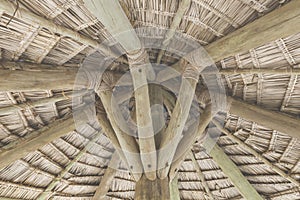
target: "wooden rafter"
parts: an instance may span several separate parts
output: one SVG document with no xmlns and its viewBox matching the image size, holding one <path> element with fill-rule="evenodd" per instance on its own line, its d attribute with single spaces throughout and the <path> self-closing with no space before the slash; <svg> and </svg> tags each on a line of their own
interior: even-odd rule
<svg viewBox="0 0 300 200">
<path fill-rule="evenodd" d="M 278 167 L 273 163 L 272 163 L 267 159 L 252 148 L 246 144 L 241 140 L 235 136 L 223 127 L 220 123 L 215 120 L 213 120 L 213 122 L 219 130 L 225 134 L 233 141 L 237 143 L 243 148 L 250 152 L 252 154 L 257 158 L 281 176 L 285 178 L 292 183 L 299 187 L 300 187 L 300 183 L 288 174 L 286 173 Z"/>
<path fill-rule="evenodd" d="M 108 192 L 110 187 L 110 185 L 115 176 L 117 171 L 116 166 L 117 168 L 120 161 L 120 159 L 118 153 L 115 153 L 113 154 L 108 166 L 107 167 L 99 185 L 93 197 L 93 200 L 103 200 Z"/>
<path fill-rule="evenodd" d="M 219 166 L 222 170 L 228 177 L 236 188 L 238 189 L 241 194 L 245 199 L 262 200 L 264 200 L 263 199 L 250 183 L 248 181 L 244 176 L 239 169 L 235 164 L 224 152 L 215 142 L 214 140 L 209 137 L 206 137 L 208 138 L 204 141 L 203 145 L 205 149 L 209 149 L 207 153 L 208 153 Z"/>
<path fill-rule="evenodd" d="M 191 2 L 191 0 L 181 0 L 180 4 L 171 24 L 169 29 L 166 34 L 163 43 L 162 41 L 162 46 L 157 57 L 157 63 L 160 63 L 165 50 L 170 43 L 176 32 L 176 30 L 179 26 L 181 21 L 182 21 L 184 14 L 190 6 Z"/>
<path fill-rule="evenodd" d="M 205 177 L 199 165 L 193 152 L 191 150 L 189 153 L 189 156 L 191 159 L 195 169 L 196 169 L 198 175 L 205 190 L 210 200 L 214 200 L 215 198 L 212 193 L 205 179 Z"/>
<path fill-rule="evenodd" d="M 6 166 L 15 161 L 25 156 L 29 153 L 34 151 L 40 148 L 50 142 L 62 136 L 67 134 L 72 131 L 75 130 L 75 126 L 73 118 L 71 116 L 67 116 L 65 117 L 57 120 L 51 124 L 33 132 L 26 138 L 13 146 L 13 148 L 6 149 L 6 150 L 1 152 L 0 155 L 0 167 L 1 169 Z"/>
<path fill-rule="evenodd" d="M 300 24 L 298 23 L 300 19 L 300 10 L 298 9 L 300 5 L 300 1 L 291 1 L 285 5 L 271 12 L 249 24 L 224 37 L 219 40 L 208 45 L 205 48 L 213 60 L 217 62 L 224 58 L 249 50 L 280 38 L 282 38 L 298 33 L 300 28 Z"/>
<path fill-rule="evenodd" d="M 214 42 L 205 46 L 206 51 L 213 61 L 217 62 L 223 59 L 254 48 L 266 44 L 275 40 L 289 36 L 298 33 L 300 28 L 300 23 L 298 23 L 300 19 L 300 10 L 296 8 L 300 6 L 300 1 L 292 1 L 274 11 L 269 13 L 253 22 Z M 271 69 L 227 69 L 225 70 L 220 70 L 220 73 L 228 74 L 241 73 L 262 73 L 273 72 L 278 74 L 283 73 L 283 74 L 288 73 L 290 74 L 295 73 L 299 73 L 299 71 L 294 69 Z M 179 75 L 175 73 L 169 73 L 170 70 L 162 70 L 158 75 L 158 80 L 161 81 L 170 79 Z M 183 72 L 182 62 L 184 58 L 172 66 L 179 72 Z M 191 53 L 197 54 L 198 49 Z M 281 15 L 280 19 L 277 18 Z"/>
<path fill-rule="evenodd" d="M 300 138 L 299 129 L 300 131 L 300 119 L 278 112 L 265 109 L 261 107 L 244 102 L 238 100 L 227 96 L 228 102 L 229 113 L 240 116 L 241 117 L 257 123 L 266 127 L 279 131 L 288 135 L 292 137 L 299 138 Z"/>
<path fill-rule="evenodd" d="M 153 79 L 155 75 L 149 60 L 148 56 L 128 19 L 121 6 L 118 1 L 102 0 L 86 0 L 85 4 L 90 11 L 98 18 L 110 33 L 122 46 L 128 54 L 129 64 L 131 74 L 133 82 L 137 115 L 137 120 L 139 144 L 139 148 L 144 171 L 147 177 L 152 180 L 156 179 L 156 152 L 154 136 L 150 106 L 149 93 L 147 81 L 147 77 Z"/>
<path fill-rule="evenodd" d="M 30 23 L 34 23 L 40 26 L 40 27 L 44 27 L 53 32 L 66 37 L 69 37 L 75 40 L 99 50 L 104 53 L 104 54 L 109 56 L 116 57 L 116 55 L 110 50 L 99 44 L 97 41 L 85 36 L 84 36 L 77 32 L 59 25 L 55 24 L 55 23 L 37 15 L 30 11 L 21 7 L 22 8 L 18 8 L 18 16 L 20 16 L 25 20 Z M 15 4 L 10 2 L 7 0 L 1 0 L 0 2 L 1 6 L 0 9 L 0 13 L 4 12 L 12 16 L 13 16 L 16 9 L 17 9 Z"/>
<path fill-rule="evenodd" d="M 0 87 L 0 91 L 18 91 L 25 90 L 29 91 L 36 90 L 66 89 L 72 89 L 74 85 L 77 72 L 77 70 L 73 68 L 74 69 L 69 69 L 57 66 L 46 65 L 38 64 L 25 63 L 17 62 L 19 63 L 11 62 L 1 62 L 1 67 L 5 69 L 0 69 L 1 74 L 0 79 L 1 84 Z"/>
<path fill-rule="evenodd" d="M 48 195 L 50 195 L 54 192 L 52 191 L 55 187 L 63 178 L 66 175 L 76 162 L 80 160 L 83 155 L 87 152 L 102 135 L 102 133 L 98 132 L 97 132 L 93 139 L 90 140 L 85 146 L 75 157 L 75 158 L 70 161 L 67 165 L 52 181 L 47 187 L 37 198 L 37 200 L 43 200 L 49 198 Z"/>
</svg>

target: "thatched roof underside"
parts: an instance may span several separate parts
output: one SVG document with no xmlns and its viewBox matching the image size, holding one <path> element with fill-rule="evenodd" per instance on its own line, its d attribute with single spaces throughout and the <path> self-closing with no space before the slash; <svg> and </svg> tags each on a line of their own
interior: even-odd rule
<svg viewBox="0 0 300 200">
<path fill-rule="evenodd" d="M 110 159 L 114 150 L 113 146 L 104 134 L 92 142 L 92 148 L 84 149 L 87 143 L 93 139 L 96 133 L 102 132 L 97 123 L 87 125 L 81 130 L 75 130 L 35 151 L 0 170 L 0 199 L 36 199 L 46 191 L 48 198 L 59 199 L 87 200 L 92 198 L 105 172 Z M 17 9 L 15 16 L 0 12 L 0 37 L 1 59 L 12 61 L 39 63 L 77 67 L 87 55 L 95 51 L 94 47 L 79 40 L 56 33 L 20 15 Z M 230 33 L 288 2 L 276 0 L 193 0 L 178 29 L 183 34 L 198 41 L 202 45 L 206 45 Z M 46 91 L 22 91 L 0 92 L 0 108 L 27 102 L 29 107 L 0 116 L 0 151 L 4 150 L 8 145 L 45 126 L 70 115 L 73 99 L 67 99 L 34 107 L 30 107 L 30 102 L 69 94 L 73 88 L 67 88 L 63 91 L 54 89 Z M 257 104 L 269 109 L 285 112 L 296 116 L 300 115 L 300 77 L 294 75 L 266 74 L 259 76 L 255 74 L 244 75 L 240 74 L 221 76 L 228 93 L 250 103 Z M 228 113 L 224 126 L 246 144 L 296 180 L 300 182 L 300 144 L 298 140 L 287 135 Z M 266 199 L 300 199 L 299 189 L 260 160 L 223 134 L 217 143 L 239 168 L 244 175 L 257 191 Z M 28 9 L 34 13 L 100 43 L 110 36 L 103 26 L 85 7 L 80 0 L 18 0 L 20 9 Z M 300 33 L 269 43 L 246 52 L 241 52 L 235 56 L 224 59 L 216 64 L 220 68 L 300 68 Z M 127 11 L 128 17 L 134 27 L 158 27 L 162 30 L 169 27 L 178 7 L 178 0 L 119 0 Z M 195 145 L 195 156 L 213 195 L 218 199 L 244 199 L 239 192 L 210 156 Z M 181 199 L 205 199 L 207 195 L 204 188 L 190 159 L 188 157 L 180 168 L 178 178 L 180 195 Z M 121 163 L 107 194 L 107 199 L 134 199 L 135 183 L 125 165 Z M 175 63 L 179 58 L 167 52 L 161 61 L 164 63 Z M 159 50 L 151 49 L 150 58 L 154 63 Z M 156 37 L 159 42 L 165 37 L 158 32 L 151 37 Z M 111 41 L 110 45 L 118 49 L 118 45 Z M 54 187 L 49 191 L 49 185 L 56 183 Z M 77 156 L 83 150 L 83 155 Z M 68 172 L 63 170 L 68 167 Z"/>
</svg>

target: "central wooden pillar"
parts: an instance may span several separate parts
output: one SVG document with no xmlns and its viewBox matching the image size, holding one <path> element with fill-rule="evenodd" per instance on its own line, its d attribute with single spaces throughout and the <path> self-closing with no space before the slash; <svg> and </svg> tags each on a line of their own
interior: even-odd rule
<svg viewBox="0 0 300 200">
<path fill-rule="evenodd" d="M 145 175 L 143 175 L 141 179 L 136 183 L 135 194 L 135 200 L 170 200 L 169 180 L 168 177 L 164 179 L 157 179 L 153 181 L 150 180 L 145 177 Z"/>
</svg>

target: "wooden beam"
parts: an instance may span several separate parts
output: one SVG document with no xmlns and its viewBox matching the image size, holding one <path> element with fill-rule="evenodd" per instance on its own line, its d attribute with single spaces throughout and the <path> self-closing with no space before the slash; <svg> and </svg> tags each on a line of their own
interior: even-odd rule
<svg viewBox="0 0 300 200">
<path fill-rule="evenodd" d="M 137 121 L 139 144 L 139 148 L 144 171 L 147 177 L 151 180 L 156 179 L 156 152 L 153 128 L 151 115 L 149 95 L 147 79 L 148 78 L 153 80 L 155 76 L 152 66 L 149 61 L 149 58 L 132 26 L 118 1 L 104 0 L 85 0 L 85 5 L 102 23 L 105 27 L 120 44 L 124 48 L 128 55 L 130 70 L 133 82 L 137 116 Z"/>
<path fill-rule="evenodd" d="M 193 152 L 191 151 L 189 151 L 189 156 L 191 159 L 199 177 L 204 188 L 210 200 L 212 200 L 216 199 L 213 195 L 209 187 L 207 181 L 206 183 L 205 177 L 199 165 Z"/>
<path fill-rule="evenodd" d="M 205 130 L 213 118 L 214 117 L 212 114 L 211 105 L 208 105 L 200 115 L 199 123 L 198 121 L 196 121 L 200 124 L 195 123 L 189 127 L 188 131 L 185 134 L 179 144 L 175 154 L 173 162 L 170 169 L 170 176 L 171 178 L 175 176 L 177 172 L 184 160 L 188 155 L 190 153 L 190 149 L 194 143 L 200 139 L 204 137 Z"/>
<path fill-rule="evenodd" d="M 169 184 L 170 196 L 170 200 L 180 200 L 180 195 L 178 187 L 178 176 L 175 176 L 173 180 L 171 180 Z"/>
<path fill-rule="evenodd" d="M 144 171 L 148 179 L 152 180 L 156 180 L 157 161 L 156 148 L 154 134 L 152 118 L 150 104 L 149 91 L 146 74 L 145 68 L 145 64 L 150 65 L 149 60 L 147 57 L 146 52 L 143 50 L 142 54 L 136 58 L 132 56 L 133 55 L 128 56 L 131 75 L 133 81 L 135 102 L 136 118 L 137 125 L 138 131 L 138 137 L 140 154 L 143 165 Z M 143 57 L 146 57 L 148 63 L 145 63 L 145 59 L 139 60 Z"/>
<path fill-rule="evenodd" d="M 300 23 L 298 23 L 300 19 L 300 10 L 298 9 L 300 6 L 300 1 L 292 1 L 281 7 L 271 12 L 249 24 L 218 40 L 210 44 L 205 47 L 208 53 L 215 62 L 219 61 L 224 58 L 232 56 L 241 52 L 247 51 L 254 48 L 281 38 L 287 37 L 294 34 L 298 33 L 300 29 Z"/>
<path fill-rule="evenodd" d="M 177 147 L 180 141 L 183 136 L 182 134 L 184 126 L 188 117 L 189 113 L 192 103 L 194 95 L 197 82 L 198 82 L 199 74 L 198 74 L 200 70 L 198 68 L 194 68 L 190 65 L 188 65 L 184 74 L 182 80 L 177 101 L 176 102 L 170 121 L 166 130 L 162 137 L 158 157 L 158 168 L 159 166 L 158 176 L 163 179 L 168 175 L 171 164 Z"/>
<path fill-rule="evenodd" d="M 162 57 L 171 41 L 171 40 L 174 36 L 176 32 L 176 29 L 179 27 L 180 23 L 181 22 L 186 11 L 187 11 L 191 4 L 191 0 L 181 0 L 181 1 L 179 4 L 178 9 L 169 28 L 166 34 L 163 43 L 162 41 L 162 46 L 157 57 L 157 63 L 159 64 L 161 61 Z"/>
<path fill-rule="evenodd" d="M 22 141 L 18 143 L 11 148 L 5 150 L 0 153 L 0 169 L 1 169 L 13 162 L 25 156 L 29 153 L 34 151 L 38 149 L 52 141 L 76 129 L 73 118 L 69 115 L 65 117 L 57 120 L 51 124 L 33 132 L 26 138 Z M 77 116 L 82 116 L 82 118 L 80 117 L 77 119 L 85 119 L 85 113 L 81 111 L 86 107 L 83 107 L 77 111 L 76 110 Z M 79 124 L 75 124 L 79 126 L 81 122 L 81 121 L 76 120 Z"/>
<path fill-rule="evenodd" d="M 141 179 L 136 183 L 135 194 L 134 200 L 160 200 L 162 199 L 165 200 L 170 200 L 169 181 L 169 179 L 168 178 L 162 179 L 157 179 L 153 181 L 152 181 L 148 179 L 143 175 Z"/>
<path fill-rule="evenodd" d="M 99 108 L 97 108 L 97 115 L 98 121 L 101 127 L 105 134 L 109 139 L 115 148 L 116 150 L 116 154 L 117 152 L 119 156 L 128 168 L 129 170 L 130 168 L 130 167 L 128 163 L 124 153 L 122 150 L 119 142 L 115 132 L 114 131 L 107 117 L 105 112 L 102 112 L 105 111 L 104 107 L 102 111 L 100 111 L 99 112 Z"/>
<path fill-rule="evenodd" d="M 250 121 L 252 121 L 269 128 L 274 129 L 278 131 L 286 134 L 292 137 L 296 138 L 300 138 L 299 129 L 300 131 L 300 119 L 278 112 L 265 109 L 256 105 L 252 105 L 248 103 L 229 97 L 227 97 L 228 101 L 229 113 L 240 116 L 241 117 Z"/>
<path fill-rule="evenodd" d="M 74 165 L 75 163 L 79 161 L 86 152 L 94 145 L 97 140 L 101 138 L 102 134 L 103 133 L 97 132 L 93 139 L 91 139 L 79 153 L 74 157 L 60 173 L 55 177 L 47 187 L 37 198 L 37 200 L 42 200 L 50 198 L 47 196 L 50 195 L 55 192 L 53 191 L 52 191 L 60 182 L 63 178 L 69 171 Z"/>
<path fill-rule="evenodd" d="M 239 169 L 235 164 L 224 152 L 215 142 L 214 140 L 209 137 L 206 137 L 208 138 L 204 141 L 203 145 L 205 149 L 210 149 L 208 153 L 219 166 L 222 170 L 228 177 L 236 188 L 238 189 L 241 194 L 245 199 L 258 200 L 264 200 L 248 181 L 244 176 Z"/>
<path fill-rule="evenodd" d="M 104 108 L 106 112 L 111 125 L 118 139 L 120 146 L 122 149 L 126 158 L 127 162 L 129 165 L 129 169 L 137 182 L 140 179 L 142 171 L 142 164 L 139 155 L 139 151 L 137 143 L 135 139 L 131 134 L 132 134 L 125 120 L 113 95 L 111 90 L 112 86 L 108 79 L 106 79 L 109 75 L 105 76 L 104 74 L 102 81 L 103 80 L 102 84 L 108 84 L 105 86 L 102 85 L 103 90 L 98 90 L 96 92 L 100 98 Z"/>
<path fill-rule="evenodd" d="M 65 71 L 35 71 L 13 70 L 6 70 L 0 69 L 0 75 L 1 73 L 0 80 L 1 84 L 0 85 L 0 91 L 30 91 L 47 90 L 60 89 L 62 90 L 67 89 L 71 89 L 74 87 L 76 75 L 77 71 L 73 70 Z"/>
<path fill-rule="evenodd" d="M 224 126 L 215 120 L 213 120 L 213 122 L 219 130 L 228 136 L 232 141 L 236 142 L 240 146 L 252 154 L 259 160 L 265 164 L 277 173 L 288 180 L 289 181 L 294 184 L 298 187 L 300 187 L 300 182 L 299 182 L 293 178 L 287 173 L 282 170 L 273 163 L 272 163 L 267 159 L 259 153 L 252 148 L 246 144 L 241 140 L 235 136 L 223 127 Z"/>
<path fill-rule="evenodd" d="M 300 7 L 300 1 L 292 1 L 281 7 L 271 12 L 249 24 L 218 40 L 212 43 L 205 46 L 205 49 L 214 62 L 217 62 L 223 59 L 228 57 L 233 56 L 241 52 L 249 51 L 249 50 L 260 46 L 281 38 L 287 37 L 294 34 L 298 33 L 300 29 L 300 23 L 296 23 L 300 21 L 300 10 L 296 8 Z M 178 76 L 178 74 L 168 74 L 169 70 L 162 70 L 158 75 L 157 79 L 161 81 L 170 79 L 170 78 Z M 172 66 L 179 72 L 183 72 L 183 68 L 181 65 L 184 58 L 183 58 Z M 197 53 L 196 49 L 195 51 L 190 53 L 198 54 L 202 52 Z M 260 69 L 261 73 L 264 73 L 264 69 Z M 280 73 L 285 71 L 278 70 Z M 272 71 L 277 72 L 277 69 Z M 245 68 L 246 72 L 249 70 Z M 280 19 L 277 17 L 280 16 Z M 226 73 L 226 70 L 223 72 Z"/>
<path fill-rule="evenodd" d="M 93 200 L 104 200 L 110 188 L 110 185 L 113 180 L 115 175 L 116 175 L 117 170 L 116 168 L 120 162 L 120 158 L 117 152 L 112 155 L 112 157 L 108 166 L 107 167 L 99 185 L 92 199 Z"/>
<path fill-rule="evenodd" d="M 21 16 L 21 19 L 27 22 L 32 23 L 38 24 L 40 27 L 44 27 L 54 33 L 56 33 L 65 37 L 69 37 L 75 40 L 99 50 L 105 54 L 106 55 L 114 57 L 119 57 L 109 49 L 103 46 L 96 41 L 86 36 L 84 36 L 77 32 L 67 28 L 63 26 L 58 25 L 51 21 L 43 17 L 41 17 L 35 14 L 29 10 L 19 7 L 17 11 L 18 11 L 18 15 L 16 16 Z M 9 15 L 14 16 L 14 13 L 17 8 L 15 4 L 7 0 L 0 0 L 0 13 L 5 13 Z"/>
</svg>

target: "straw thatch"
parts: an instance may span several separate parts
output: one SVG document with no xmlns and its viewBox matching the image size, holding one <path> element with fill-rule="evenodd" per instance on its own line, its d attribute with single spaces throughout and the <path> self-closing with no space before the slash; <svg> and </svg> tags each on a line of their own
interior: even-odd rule
<svg viewBox="0 0 300 200">
<path fill-rule="evenodd" d="M 99 49 L 105 55 L 109 52 L 119 53 L 121 49 L 118 43 L 110 38 L 110 34 L 101 23 L 85 6 L 82 0 L 0 0 L 0 60 L 49 64 L 78 68 L 86 56 L 98 50 L 103 42 L 110 47 Z M 0 170 L 0 199 L 60 199 L 85 200 L 92 199 L 106 171 L 109 162 L 115 150 L 112 144 L 97 122 L 93 122 L 62 136 L 8 165 Z M 217 143 L 240 170 L 245 177 L 264 199 L 300 199 L 299 185 L 292 183 L 291 179 L 299 183 L 300 179 L 300 144 L 298 140 L 269 127 L 265 127 L 237 116 L 227 113 L 224 128 L 233 135 L 222 133 Z M 10 112 L 0 112 L 0 153 L 13 148 L 15 144 L 29 137 L 31 133 L 70 115 L 72 110 L 72 89 L 36 91 L 33 87 L 32 91 L 0 91 L 0 108 L 15 107 Z M 289 2 L 288 0 L 192 0 L 191 4 L 184 14 L 177 31 L 205 46 L 221 38 Z M 279 111 L 298 117 L 300 113 L 300 77 L 296 74 L 249 73 L 245 74 L 234 73 L 221 76 L 228 94 L 249 103 L 256 104 L 268 109 Z M 181 199 L 209 199 L 211 194 L 215 199 L 243 199 L 242 195 L 225 173 L 199 143 L 195 143 L 192 151 L 199 168 L 196 169 L 191 158 L 187 157 L 178 170 L 178 186 Z M 216 63 L 218 69 L 300 69 L 300 33 L 268 43 L 245 52 L 240 52 L 234 56 L 223 59 Z M 138 30 L 137 34 L 144 43 L 155 40 L 160 45 L 167 30 L 171 25 L 180 1 L 174 0 L 119 0 L 120 4 L 134 28 L 146 27 L 151 28 L 150 32 Z M 125 163 L 121 162 L 110 185 L 106 195 L 107 199 L 134 199 L 136 184 Z M 180 56 L 167 50 L 162 58 L 162 63 L 170 65 L 180 60 Z M 183 41 L 172 41 L 169 46 L 178 49 L 191 48 L 193 44 L 187 44 Z M 160 51 L 159 49 L 148 49 L 150 62 L 155 62 Z M 122 72 L 129 70 L 118 61 L 111 66 L 115 71 Z M 11 4 L 11 11 L 6 11 L 1 9 L 1 3 Z M 32 16 L 39 16 L 41 21 L 24 16 L 24 11 L 30 12 Z M 286 173 L 285 177 L 280 175 L 274 168 L 278 169 Z M 33 103 L 45 99 L 50 101 L 42 104 Z M 44 24 L 41 20 L 48 20 L 49 24 Z M 57 25 L 60 29 L 51 27 L 51 24 Z M 121 86 L 116 88 L 121 90 L 126 87 Z M 212 132 L 217 128 L 212 124 Z M 254 156 L 253 151 L 261 156 Z M 203 176 L 199 177 L 199 169 Z"/>
</svg>

